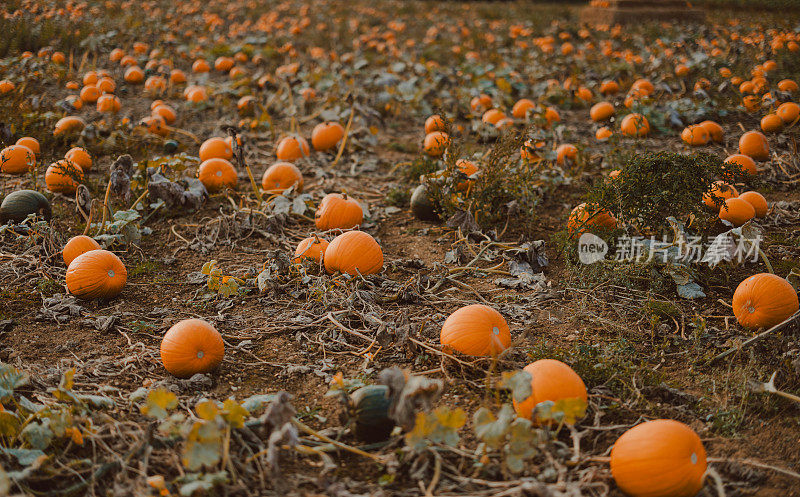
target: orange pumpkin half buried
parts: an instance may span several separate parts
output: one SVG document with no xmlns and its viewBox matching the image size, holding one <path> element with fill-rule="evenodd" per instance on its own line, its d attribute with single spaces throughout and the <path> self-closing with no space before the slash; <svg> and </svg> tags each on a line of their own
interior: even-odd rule
<svg viewBox="0 0 800 497">
<path fill-rule="evenodd" d="M 167 371 L 179 378 L 187 378 L 199 373 L 206 373 L 218 367 L 224 356 L 224 344 L 220 333 L 209 323 L 200 319 L 187 319 L 177 323 L 170 328 L 162 339 L 160 350 L 162 363 Z"/>
<path fill-rule="evenodd" d="M 783 321 L 795 313 L 798 309 L 799 305 L 797 292 L 787 280 L 771 273 L 760 273 L 749 277 L 740 283 L 734 292 L 732 304 L 734 313 L 739 323 L 744 327 L 751 330 L 756 330 L 760 328 L 769 328 Z"/>
<path fill-rule="evenodd" d="M 320 203 L 315 213 L 315 224 L 318 230 L 343 229 L 351 229 L 361 224 L 363 220 L 363 212 L 357 201 L 346 194 L 330 193 L 325 196 Z"/>
<path fill-rule="evenodd" d="M 690 427 L 677 421 L 662 419 L 642 423 L 630 429 L 617 439 L 610 454 L 610 468 L 618 487 L 626 494 L 632 497 L 694 497 L 702 488 L 707 464 L 705 450 L 699 437 Z"/>
<path fill-rule="evenodd" d="M 531 419 L 535 408 L 539 404 L 546 401 L 556 402 L 560 400 L 575 399 L 580 399 L 586 402 L 588 398 L 586 387 L 583 381 L 577 373 L 566 364 L 560 361 L 551 359 L 542 359 L 528 365 L 524 368 L 532 377 L 531 384 L 532 394 L 522 402 L 513 401 L 514 407 L 519 417 Z"/>
<path fill-rule="evenodd" d="M 440 339 L 442 345 L 466 355 L 477 356 L 494 356 L 506 350 L 511 344 L 510 330 L 503 316 L 493 308 L 482 304 L 473 304 L 461 308 L 452 313 L 446 320 L 441 330 Z"/>
<path fill-rule="evenodd" d="M 67 266 L 76 258 L 81 255 L 92 250 L 96 250 L 101 249 L 101 246 L 92 238 L 85 235 L 77 235 L 79 236 L 72 237 L 65 245 L 62 251 L 62 256 L 64 261 Z"/>
<path fill-rule="evenodd" d="M 120 293 L 127 280 L 127 271 L 121 260 L 114 254 L 106 250 L 91 250 L 78 256 L 69 264 L 66 275 L 66 285 L 69 292 L 79 298 L 88 300 L 100 298 L 105 299 L 113 298 Z"/>
<path fill-rule="evenodd" d="M 383 254 L 380 246 L 372 236 L 362 231 L 349 231 L 338 236 L 330 243 L 325 251 L 323 260 L 326 271 L 331 274 L 338 272 L 354 275 L 358 274 L 365 275 L 374 274 L 380 272 L 383 266 Z"/>
</svg>

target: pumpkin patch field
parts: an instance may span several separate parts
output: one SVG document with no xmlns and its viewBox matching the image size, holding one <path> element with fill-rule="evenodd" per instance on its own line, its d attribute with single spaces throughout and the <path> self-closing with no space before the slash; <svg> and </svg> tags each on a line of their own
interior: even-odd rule
<svg viewBox="0 0 800 497">
<path fill-rule="evenodd" d="M 9 0 L 0 6 L 0 454 L 0 495 L 95 496 L 373 496 L 586 497 L 800 496 L 800 10 L 791 3 L 710 0 L 696 5 L 706 20 L 644 20 L 604 26 L 581 16 L 581 8 L 612 9 L 618 1 L 559 3 L 514 2 L 166 0 Z"/>
</svg>

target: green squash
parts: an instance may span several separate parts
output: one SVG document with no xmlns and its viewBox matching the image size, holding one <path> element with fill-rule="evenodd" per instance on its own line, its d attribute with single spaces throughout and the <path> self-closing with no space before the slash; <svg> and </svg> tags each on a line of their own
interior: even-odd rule
<svg viewBox="0 0 800 497">
<path fill-rule="evenodd" d="M 410 204 L 412 212 L 418 219 L 428 221 L 436 221 L 439 217 L 436 211 L 434 203 L 430 196 L 429 192 L 424 184 L 420 184 L 414 191 L 410 200 Z"/>
<path fill-rule="evenodd" d="M 388 388 L 383 385 L 367 385 L 353 392 L 350 396 L 352 408 L 353 430 L 357 438 L 363 441 L 371 443 L 386 440 L 394 428 L 394 423 L 388 416 L 390 401 L 387 396 Z"/>
<path fill-rule="evenodd" d="M 23 221 L 29 214 L 36 214 L 42 217 L 46 220 L 50 219 L 52 215 L 51 206 L 49 200 L 39 192 L 31 190 L 19 190 L 11 193 L 5 197 L 0 205 L 0 223 L 6 223 L 9 221 L 16 223 Z"/>
</svg>

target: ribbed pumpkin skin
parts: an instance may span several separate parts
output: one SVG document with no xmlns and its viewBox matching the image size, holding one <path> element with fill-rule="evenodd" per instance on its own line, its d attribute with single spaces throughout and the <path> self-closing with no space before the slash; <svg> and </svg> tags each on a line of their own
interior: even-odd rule
<svg viewBox="0 0 800 497">
<path fill-rule="evenodd" d="M 360 274 L 367 275 L 380 272 L 383 266 L 383 254 L 380 246 L 372 236 L 364 232 L 358 231 L 349 231 L 338 236 L 330 243 L 325 251 L 323 260 L 326 271 L 330 274 L 340 272 L 352 275 Z"/>
<path fill-rule="evenodd" d="M 303 192 L 304 181 L 301 171 L 294 165 L 288 162 L 277 162 L 268 168 L 264 173 L 262 177 L 262 188 L 269 193 L 280 193 L 294 185 L 297 192 Z"/>
<path fill-rule="evenodd" d="M 127 271 L 121 260 L 114 254 L 106 250 L 93 250 L 82 254 L 71 261 L 66 274 L 66 284 L 69 292 L 79 298 L 88 300 L 99 298 L 107 299 L 112 298 L 119 294 L 127 281 Z"/>
<path fill-rule="evenodd" d="M 367 385 L 353 392 L 350 397 L 354 410 L 354 433 L 358 439 L 368 442 L 375 442 L 387 439 L 394 427 L 394 423 L 388 416 L 390 401 L 388 397 L 388 388 L 383 385 Z"/>
<path fill-rule="evenodd" d="M 617 485 L 623 492 L 632 497 L 694 497 L 703 487 L 703 477 L 707 466 L 705 450 L 699 437 L 690 427 L 677 421 L 661 419 L 643 423 L 628 430 L 616 441 L 610 455 L 610 468 Z"/>
<path fill-rule="evenodd" d="M 11 174 L 25 174 L 36 165 L 35 156 L 34 151 L 23 145 L 12 145 L 5 148 L 0 151 L 0 167 L 4 173 Z"/>
<path fill-rule="evenodd" d="M 740 198 L 736 197 L 736 198 L 727 199 L 720 208 L 719 214 L 719 218 L 731 222 L 736 228 L 744 224 L 755 216 L 755 210 L 752 204 Z"/>
<path fill-rule="evenodd" d="M 497 310 L 482 304 L 473 304 L 461 308 L 452 313 L 446 320 L 441 330 L 440 339 L 442 345 L 467 355 L 474 356 L 494 356 L 506 350 L 511 344 L 510 330 L 503 316 Z"/>
<path fill-rule="evenodd" d="M 226 188 L 236 189 L 238 178 L 235 168 L 228 160 L 220 158 L 212 158 L 202 162 L 198 170 L 198 177 L 210 193 L 215 193 Z"/>
<path fill-rule="evenodd" d="M 52 215 L 51 207 L 49 201 L 45 196 L 38 192 L 33 190 L 19 190 L 11 193 L 5 197 L 0 205 L 0 222 L 4 223 L 10 220 L 16 222 L 21 222 L 30 214 L 36 213 L 41 215 L 44 219 L 49 220 Z"/>
<path fill-rule="evenodd" d="M 759 218 L 765 217 L 768 211 L 768 204 L 765 198 L 759 193 L 755 191 L 749 191 L 741 194 L 739 198 L 751 204 L 755 211 L 755 216 Z"/>
<path fill-rule="evenodd" d="M 799 306 L 797 293 L 788 281 L 776 275 L 768 273 L 760 273 L 749 277 L 740 283 L 734 293 L 732 303 L 734 313 L 739 323 L 744 327 L 751 330 L 756 330 L 760 328 L 769 328 L 783 321 L 797 311 Z"/>
<path fill-rule="evenodd" d="M 361 224 L 363 220 L 363 212 L 360 206 L 356 200 L 345 195 L 336 193 L 331 193 L 326 195 L 320 203 L 315 213 L 315 224 L 318 230 L 323 231 L 333 229 L 351 229 Z"/>
<path fill-rule="evenodd" d="M 50 165 L 45 172 L 45 182 L 48 190 L 55 193 L 60 193 L 69 195 L 74 194 L 79 184 L 83 182 L 84 175 L 82 169 L 76 164 L 68 160 L 61 160 Z"/>
<path fill-rule="evenodd" d="M 304 157 L 308 157 L 310 153 L 310 149 L 307 141 L 303 138 L 299 136 L 288 136 L 282 139 L 281 139 L 276 148 L 276 156 L 278 160 L 292 162 Z"/>
<path fill-rule="evenodd" d="M 210 323 L 200 319 L 186 319 L 175 324 L 167 332 L 161 342 L 160 353 L 162 363 L 167 371 L 178 378 L 188 378 L 197 373 L 207 373 L 220 365 L 224 357 L 224 345 L 221 335 Z"/>
<path fill-rule="evenodd" d="M 98 250 L 102 248 L 94 239 L 84 235 L 77 235 L 79 236 L 72 237 L 65 245 L 62 251 L 62 256 L 64 261 L 67 266 L 76 258 L 81 255 L 92 250 Z"/>
<path fill-rule="evenodd" d="M 530 419 L 536 406 L 542 402 L 578 398 L 587 401 L 588 397 L 584 382 L 576 372 L 566 364 L 560 361 L 551 359 L 542 359 L 528 365 L 523 369 L 532 375 L 532 393 L 529 398 L 520 403 L 513 401 L 514 407 L 519 417 Z"/>
<path fill-rule="evenodd" d="M 303 259 L 310 259 L 318 263 L 322 261 L 325 251 L 329 245 L 329 241 L 315 237 L 310 237 L 301 241 L 297 247 L 294 256 L 294 262 L 298 263 Z"/>
</svg>

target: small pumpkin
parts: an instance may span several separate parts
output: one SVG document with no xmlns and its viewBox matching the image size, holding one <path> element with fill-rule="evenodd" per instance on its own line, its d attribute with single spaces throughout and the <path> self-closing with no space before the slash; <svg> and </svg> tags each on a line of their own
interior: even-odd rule
<svg viewBox="0 0 800 497">
<path fill-rule="evenodd" d="M 522 402 L 513 401 L 514 408 L 520 418 L 532 419 L 537 405 L 546 401 L 556 402 L 560 400 L 580 399 L 586 402 L 588 398 L 586 387 L 579 375 L 570 367 L 561 361 L 550 359 L 542 359 L 528 365 L 523 369 L 532 376 L 531 384 L 532 394 Z M 583 417 L 583 413 L 579 413 L 579 417 Z"/>
<path fill-rule="evenodd" d="M 600 122 L 608 120 L 613 117 L 615 112 L 613 104 L 609 102 L 599 102 L 593 106 L 590 110 L 590 118 L 595 122 Z"/>
<path fill-rule="evenodd" d="M 346 194 L 330 193 L 325 196 L 320 203 L 315 213 L 315 224 L 318 230 L 324 231 L 332 229 L 351 229 L 361 224 L 363 220 L 363 212 L 358 202 Z"/>
<path fill-rule="evenodd" d="M 711 210 L 718 210 L 719 206 L 714 201 L 714 197 L 722 198 L 724 201 L 733 198 L 738 197 L 738 192 L 735 187 L 723 181 L 717 181 L 712 184 L 711 190 L 703 195 L 704 204 Z"/>
<path fill-rule="evenodd" d="M 55 162 L 48 167 L 45 173 L 45 182 L 49 191 L 56 193 L 68 194 L 69 195 L 74 194 L 77 188 L 84 179 L 83 170 L 76 164 L 66 159 Z"/>
<path fill-rule="evenodd" d="M 493 308 L 482 304 L 473 304 L 461 308 L 452 313 L 445 321 L 440 333 L 440 341 L 443 346 L 467 355 L 483 357 L 488 356 L 495 356 L 506 350 L 511 344 L 510 330 L 503 316 Z"/>
<path fill-rule="evenodd" d="M 424 140 L 423 147 L 424 150 L 427 155 L 433 157 L 441 157 L 444 153 L 450 144 L 450 138 L 447 133 L 440 131 L 434 131 L 426 135 Z"/>
<path fill-rule="evenodd" d="M 12 174 L 24 174 L 36 166 L 35 152 L 26 146 L 17 144 L 5 148 L 0 151 L 0 169 L 3 173 Z"/>
<path fill-rule="evenodd" d="M 420 184 L 415 189 L 411 196 L 410 203 L 411 210 L 415 217 L 421 220 L 430 221 L 436 221 L 439 217 L 436 211 L 435 204 L 428 191 L 426 185 Z"/>
<path fill-rule="evenodd" d="M 233 165 L 225 159 L 219 158 L 212 158 L 203 162 L 198 169 L 198 177 L 210 193 L 215 193 L 226 188 L 235 189 L 238 181 L 238 175 Z"/>
<path fill-rule="evenodd" d="M 761 328 L 769 328 L 783 321 L 798 310 L 798 294 L 787 280 L 771 273 L 760 273 L 749 277 L 741 282 L 734 292 L 732 304 L 734 314 L 741 325 L 747 329 L 754 330 Z"/>
<path fill-rule="evenodd" d="M 394 421 L 390 419 L 388 413 L 390 402 L 388 395 L 388 388 L 384 385 L 367 385 L 356 390 L 350 396 L 353 424 L 353 431 L 356 437 L 360 440 L 371 443 L 387 440 L 395 425 Z"/>
<path fill-rule="evenodd" d="M 701 125 L 690 125 L 683 130 L 681 134 L 681 139 L 687 144 L 691 146 L 700 146 L 707 145 L 711 139 L 711 137 L 707 129 Z"/>
<path fill-rule="evenodd" d="M 68 267 L 66 275 L 66 285 L 69 292 L 79 298 L 87 300 L 96 299 L 110 299 L 119 294 L 127 281 L 127 271 L 123 263 L 116 255 L 109 251 L 100 249 L 86 252 L 73 259 Z"/>
<path fill-rule="evenodd" d="M 571 212 L 567 224 L 569 233 L 573 236 L 583 234 L 587 229 L 596 228 L 607 230 L 616 228 L 616 220 L 608 211 L 582 203 L 575 207 Z"/>
<path fill-rule="evenodd" d="M 315 235 L 301 241 L 296 248 L 293 261 L 297 263 L 301 262 L 304 259 L 309 259 L 315 261 L 318 265 L 322 260 L 325 252 L 329 244 L 329 242 Z"/>
<path fill-rule="evenodd" d="M 345 131 L 344 127 L 339 122 L 324 122 L 317 125 L 312 131 L 311 139 L 313 148 L 318 151 L 326 151 L 334 148 L 342 139 L 344 137 Z"/>
<path fill-rule="evenodd" d="M 755 191 L 749 191 L 741 194 L 738 198 L 739 198 L 751 204 L 755 211 L 755 216 L 759 218 L 764 218 L 768 211 L 768 204 L 766 199 L 759 193 Z"/>
<path fill-rule="evenodd" d="M 642 423 L 630 429 L 617 439 L 610 454 L 610 468 L 617 485 L 624 493 L 632 497 L 693 497 L 703 488 L 703 479 L 707 468 L 706 453 L 699 436 L 687 425 L 673 420 L 662 419 Z"/>
<path fill-rule="evenodd" d="M 531 100 L 526 98 L 522 98 L 516 102 L 512 108 L 512 116 L 518 119 L 522 119 L 526 118 L 530 110 L 535 108 L 535 103 Z"/>
<path fill-rule="evenodd" d="M 65 155 L 65 159 L 66 159 L 80 166 L 81 170 L 84 172 L 91 170 L 93 162 L 91 157 L 87 150 L 83 148 L 79 147 L 74 147 L 68 151 Z"/>
<path fill-rule="evenodd" d="M 23 221 L 28 215 L 33 214 L 41 215 L 44 219 L 49 220 L 52 215 L 51 206 L 49 201 L 45 196 L 38 192 L 33 190 L 20 190 L 10 193 L 5 197 L 0 205 L 0 222 L 4 223 L 8 221 L 12 221 L 16 223 Z"/>
<path fill-rule="evenodd" d="M 725 200 L 719 211 L 719 218 L 728 221 L 736 227 L 742 226 L 744 224 L 755 216 L 755 209 L 750 203 L 737 197 Z"/>
<path fill-rule="evenodd" d="M 162 363 L 167 371 L 178 378 L 187 378 L 199 373 L 208 373 L 220 365 L 224 357 L 224 342 L 219 332 L 209 322 L 199 319 L 186 319 L 175 324 L 168 330 L 162 340 L 160 347 L 160 354 Z"/>
<path fill-rule="evenodd" d="M 748 131 L 741 136 L 739 142 L 739 152 L 752 158 L 758 161 L 764 161 L 769 159 L 770 155 L 769 145 L 765 136 L 761 133 L 757 131 Z"/>
<path fill-rule="evenodd" d="M 202 163 L 209 159 L 216 158 L 224 159 L 230 161 L 233 157 L 233 152 L 230 144 L 223 137 L 212 137 L 203 142 L 199 150 L 199 157 Z"/>
<path fill-rule="evenodd" d="M 69 266 L 74 259 L 83 254 L 92 250 L 97 250 L 101 249 L 99 243 L 92 238 L 85 235 L 79 235 L 69 239 L 62 251 L 62 255 L 65 265 Z"/>
<path fill-rule="evenodd" d="M 277 162 L 268 168 L 264 173 L 262 177 L 262 187 L 267 193 L 278 194 L 293 186 L 297 192 L 302 192 L 304 184 L 302 173 L 294 164 L 287 162 Z"/>
<path fill-rule="evenodd" d="M 278 160 L 282 161 L 293 162 L 303 157 L 308 157 L 310 153 L 308 142 L 302 137 L 292 135 L 294 136 L 287 136 L 280 140 L 276 148 L 276 155 Z"/>
<path fill-rule="evenodd" d="M 372 236 L 362 231 L 349 231 L 338 236 L 330 243 L 325 251 L 323 260 L 326 271 L 330 274 L 338 272 L 354 275 L 358 274 L 365 275 L 374 274 L 380 272 L 383 266 L 383 254 L 380 246 Z"/>
<path fill-rule="evenodd" d="M 578 153 L 578 148 L 571 144 L 563 144 L 558 146 L 556 150 L 556 158 L 557 164 L 561 165 L 574 164 L 577 159 Z"/>
<path fill-rule="evenodd" d="M 714 121 L 707 120 L 700 123 L 699 125 L 706 129 L 710 137 L 711 141 L 721 143 L 719 142 L 723 142 L 724 136 L 724 130 L 719 124 Z"/>
<path fill-rule="evenodd" d="M 23 137 L 18 139 L 15 144 L 24 146 L 30 149 L 34 154 L 38 156 L 41 151 L 40 143 L 36 138 L 30 137 Z"/>
<path fill-rule="evenodd" d="M 646 117 L 638 113 L 631 113 L 624 117 L 621 122 L 620 127 L 622 134 L 628 136 L 643 137 L 648 135 L 650 131 L 650 126 Z"/>
<path fill-rule="evenodd" d="M 758 171 L 755 161 L 750 157 L 746 155 L 740 154 L 732 154 L 725 159 L 723 163 L 732 164 L 734 163 L 739 165 L 744 172 L 751 175 L 756 175 Z"/>
</svg>

